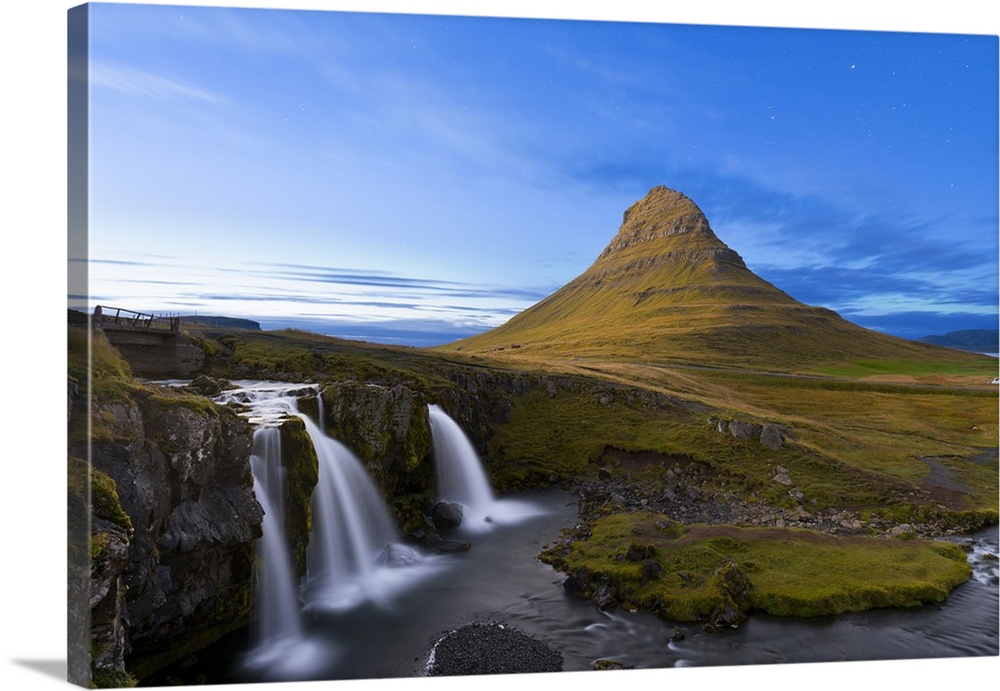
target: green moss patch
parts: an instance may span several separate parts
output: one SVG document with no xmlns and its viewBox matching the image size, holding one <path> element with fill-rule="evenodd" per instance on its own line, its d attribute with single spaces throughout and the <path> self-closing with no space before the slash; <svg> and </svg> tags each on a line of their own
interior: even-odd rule
<svg viewBox="0 0 1000 691">
<path fill-rule="evenodd" d="M 608 447 L 629 451 L 647 451 L 665 454 L 689 453 L 693 449 L 691 435 L 699 436 L 691 416 L 685 410 L 665 404 L 661 406 L 651 405 L 647 401 L 627 400 L 631 392 L 614 386 L 598 388 L 583 385 L 580 390 L 560 390 L 554 397 L 540 387 L 514 399 L 509 423 L 498 427 L 489 444 L 488 456 L 499 461 L 491 472 L 500 485 L 509 482 L 508 475 L 553 475 L 567 477 L 591 475 Z"/>
<path fill-rule="evenodd" d="M 100 330 L 90 330 L 78 327 L 69 327 L 68 332 L 68 375 L 80 384 L 83 389 L 87 390 L 87 382 L 93 395 L 105 400 L 120 400 L 126 397 L 133 384 L 131 368 L 127 362 L 108 340 Z"/>
<path fill-rule="evenodd" d="M 722 608 L 743 607 L 744 613 L 759 611 L 775 615 L 807 617 L 886 607 L 911 607 L 944 600 L 953 588 L 969 579 L 972 571 L 962 550 L 952 544 L 927 540 L 898 540 L 858 537 L 839 537 L 807 530 L 718 526 L 681 526 L 656 513 L 615 514 L 593 522 L 589 538 L 573 541 L 568 547 L 548 549 L 542 557 L 564 572 L 577 574 L 583 596 L 593 598 L 602 587 L 609 588 L 617 604 L 646 608 L 674 621 L 707 621 Z M 745 594 L 744 603 L 733 602 L 735 590 L 729 585 L 745 577 L 748 583 L 738 590 Z"/>
<path fill-rule="evenodd" d="M 206 397 L 177 387 L 160 387 L 155 390 L 144 389 L 141 393 L 152 403 L 161 408 L 185 408 L 199 414 L 214 417 L 219 415 L 220 411 L 225 410 L 225 408 Z"/>
<path fill-rule="evenodd" d="M 131 534 L 133 526 L 130 518 L 121 506 L 116 484 L 111 477 L 91 466 L 90 471 L 90 498 L 93 515 L 106 519 Z"/>
</svg>

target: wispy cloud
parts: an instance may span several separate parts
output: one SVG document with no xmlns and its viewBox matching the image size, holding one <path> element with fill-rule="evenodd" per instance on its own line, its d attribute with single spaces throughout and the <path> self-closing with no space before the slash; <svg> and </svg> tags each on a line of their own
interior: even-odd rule
<svg viewBox="0 0 1000 691">
<path fill-rule="evenodd" d="M 122 260 L 100 260 L 94 263 L 106 270 L 98 272 L 96 282 L 103 296 L 98 302 L 110 301 L 146 311 L 191 312 L 218 312 L 255 319 L 277 316 L 291 320 L 307 316 L 321 323 L 359 324 L 449 322 L 464 333 L 496 326 L 544 296 L 545 292 L 408 276 L 399 273 L 290 263 L 253 262 L 243 265 L 209 266 L 175 257 L 160 257 L 160 264 L 149 263 L 146 275 L 140 279 L 128 271 L 141 263 Z"/>
<path fill-rule="evenodd" d="M 329 268 L 305 265 L 283 264 L 273 264 L 275 271 L 263 271 L 259 275 L 286 280 L 301 280 L 328 284 L 389 289 L 402 289 L 449 296 L 456 298 L 496 298 L 535 301 L 545 297 L 550 292 L 544 289 L 516 288 L 504 286 L 490 286 L 461 282 L 409 276 L 383 272 L 369 272 L 365 270 Z"/>
<path fill-rule="evenodd" d="M 200 87 L 182 78 L 178 79 L 128 66 L 96 61 L 90 64 L 90 83 L 92 87 L 112 90 L 124 94 L 162 101 L 186 101 L 201 102 L 213 105 L 226 105 L 230 103 L 230 99 L 222 95 Z"/>
</svg>

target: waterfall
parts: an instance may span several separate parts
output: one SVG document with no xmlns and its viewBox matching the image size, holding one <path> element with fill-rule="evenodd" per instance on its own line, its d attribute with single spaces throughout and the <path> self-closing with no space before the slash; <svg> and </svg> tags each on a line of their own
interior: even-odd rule
<svg viewBox="0 0 1000 691">
<path fill-rule="evenodd" d="M 250 460 L 256 498 L 264 511 L 262 530 L 263 534 L 258 543 L 258 563 L 256 589 L 257 616 L 255 648 L 263 654 L 277 646 L 300 639 L 302 631 L 295 583 L 286 542 L 283 509 L 284 480 L 281 459 L 280 429 L 276 427 L 261 427 L 255 430 L 253 453 Z"/>
<path fill-rule="evenodd" d="M 369 601 L 381 602 L 435 571 L 440 565 L 432 558 L 397 542 L 400 535 L 384 501 L 360 460 L 343 443 L 326 435 L 322 427 L 324 415 L 320 391 L 319 423 L 298 410 L 297 397 L 303 393 L 302 385 L 245 381 L 215 399 L 221 403 L 235 402 L 249 407 L 244 414 L 255 427 L 254 450 L 251 462 L 259 502 L 266 512 L 259 546 L 261 574 L 257 610 L 261 641 L 287 639 L 300 629 L 300 590 L 307 609 L 340 610 Z M 304 585 L 294 582 L 283 522 L 285 494 L 279 428 L 282 419 L 294 415 L 302 420 L 318 458 L 318 480 L 312 496 L 313 525 L 307 550 L 307 574 Z"/>
<path fill-rule="evenodd" d="M 459 425 L 438 406 L 431 404 L 428 409 L 433 445 L 433 453 L 438 483 L 438 496 L 441 501 L 454 502 L 462 505 L 464 510 L 463 524 L 470 527 L 489 520 L 489 515 L 495 504 L 495 499 L 479 457 L 471 443 Z"/>
<path fill-rule="evenodd" d="M 379 600 L 385 595 L 382 570 L 387 567 L 408 566 L 420 561 L 417 553 L 397 543 L 398 531 L 380 494 L 358 458 L 342 443 L 325 435 L 313 421 L 301 415 L 319 460 L 319 479 L 313 495 L 314 526 L 308 552 L 307 600 L 311 606 L 327 609 L 340 609 L 367 600 Z"/>
<path fill-rule="evenodd" d="M 326 430 L 324 405 L 322 389 L 317 388 L 318 423 L 318 426 L 321 432 L 325 433 Z"/>
<path fill-rule="evenodd" d="M 325 651 L 304 635 L 297 584 L 292 570 L 284 522 L 284 470 L 282 466 L 280 429 L 273 425 L 261 425 L 255 429 L 253 450 L 250 460 L 255 495 L 263 510 L 262 536 L 257 543 L 255 598 L 256 617 L 253 644 L 243 662 L 258 675 L 292 678 L 298 675 L 306 676 L 330 658 L 330 651 Z"/>
<path fill-rule="evenodd" d="M 255 481 L 254 490 L 259 499 L 262 494 L 266 495 L 265 499 L 273 510 L 274 525 L 282 530 L 284 536 L 285 494 L 285 470 L 282 464 L 280 428 L 271 425 L 258 427 L 254 430 L 252 455 L 250 461 L 252 473 Z"/>
<path fill-rule="evenodd" d="M 441 501 L 459 503 L 463 508 L 463 518 L 461 526 L 463 531 L 479 532 L 490 529 L 494 524 L 516 522 L 543 512 L 540 508 L 529 502 L 519 500 L 495 498 L 478 454 L 462 428 L 437 405 L 431 404 L 428 409 L 438 487 L 438 496 Z"/>
</svg>

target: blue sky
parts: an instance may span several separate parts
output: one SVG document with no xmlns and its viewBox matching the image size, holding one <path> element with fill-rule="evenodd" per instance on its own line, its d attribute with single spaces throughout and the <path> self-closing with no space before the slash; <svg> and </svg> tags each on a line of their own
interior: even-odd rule
<svg viewBox="0 0 1000 691">
<path fill-rule="evenodd" d="M 616 233 L 625 208 L 660 183 L 684 192 L 703 209 L 717 235 L 742 256 L 753 271 L 805 303 L 824 306 L 863 326 L 911 338 L 966 328 L 996 328 L 998 316 L 998 46 L 995 34 L 772 28 L 614 20 L 578 20 L 98 3 L 90 5 L 90 304 L 176 314 L 223 314 L 258 319 L 267 329 L 290 325 L 347 337 L 421 345 L 445 342 L 498 325 L 584 271 Z"/>
</svg>

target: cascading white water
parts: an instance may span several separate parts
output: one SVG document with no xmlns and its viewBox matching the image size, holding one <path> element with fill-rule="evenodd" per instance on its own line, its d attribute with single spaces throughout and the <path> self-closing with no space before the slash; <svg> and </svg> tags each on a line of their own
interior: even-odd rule
<svg viewBox="0 0 1000 691">
<path fill-rule="evenodd" d="M 217 400 L 223 403 L 234 401 L 250 406 L 250 412 L 245 414 L 254 426 L 254 440 L 250 463 L 255 495 L 264 512 L 261 537 L 256 544 L 257 556 L 255 591 L 255 620 L 253 630 L 253 645 L 245 657 L 244 664 L 261 677 L 293 678 L 298 675 L 309 675 L 311 670 L 329 660 L 331 651 L 320 648 L 306 636 L 303 627 L 298 585 L 291 564 L 284 520 L 285 488 L 285 470 L 282 463 L 280 419 L 295 410 L 295 401 L 275 387 L 250 387 L 223 393 Z"/>
<path fill-rule="evenodd" d="M 285 536 L 283 513 L 284 478 L 281 463 L 280 429 L 269 426 L 256 428 L 254 435 L 254 448 L 250 461 L 256 497 L 264 511 L 262 536 L 258 542 L 258 562 L 256 590 L 257 615 L 254 657 L 266 657 L 272 652 L 298 641 L 302 636 L 299 604 Z"/>
<path fill-rule="evenodd" d="M 398 534 L 387 507 L 359 459 L 342 443 L 325 435 L 313 421 L 301 415 L 318 457 L 319 477 L 313 496 L 314 525 L 308 552 L 307 599 L 310 605 L 327 609 L 339 609 L 367 599 L 377 599 L 383 594 L 375 574 L 383 566 L 400 565 L 408 559 L 407 554 L 415 561 L 417 554 L 396 544 Z M 391 556 L 393 564 L 385 563 Z"/>
<path fill-rule="evenodd" d="M 516 522 L 543 512 L 537 506 L 524 501 L 496 498 L 491 488 L 480 458 L 468 437 L 456 421 L 437 405 L 431 403 L 428 407 L 439 500 L 461 504 L 463 508 L 462 531 L 478 532 L 489 530 L 493 524 Z"/>
<path fill-rule="evenodd" d="M 470 527 L 486 521 L 495 504 L 495 499 L 478 454 L 460 426 L 437 405 L 431 404 L 428 408 L 438 486 L 439 500 L 461 504 L 464 510 L 463 524 Z"/>
<path fill-rule="evenodd" d="M 285 488 L 285 470 L 282 464 L 280 428 L 272 425 L 255 427 L 253 441 L 253 447 L 250 463 L 255 483 L 254 487 L 255 495 L 259 497 L 264 493 L 274 515 L 275 525 L 284 531 L 283 518 L 285 514 L 284 502 Z"/>
<path fill-rule="evenodd" d="M 263 382 L 241 382 L 240 388 L 225 393 L 216 400 L 223 402 L 233 401 L 250 406 L 249 419 L 257 426 L 277 426 L 282 418 L 292 415 L 302 419 L 318 459 L 318 479 L 312 498 L 313 526 L 307 551 L 307 575 L 303 593 L 306 609 L 338 610 L 351 607 L 366 601 L 383 601 L 392 594 L 408 587 L 437 568 L 433 559 L 397 542 L 399 535 L 388 508 L 360 460 L 343 443 L 326 435 L 320 424 L 298 410 L 296 396 L 302 393 L 302 386 Z"/>
</svg>

